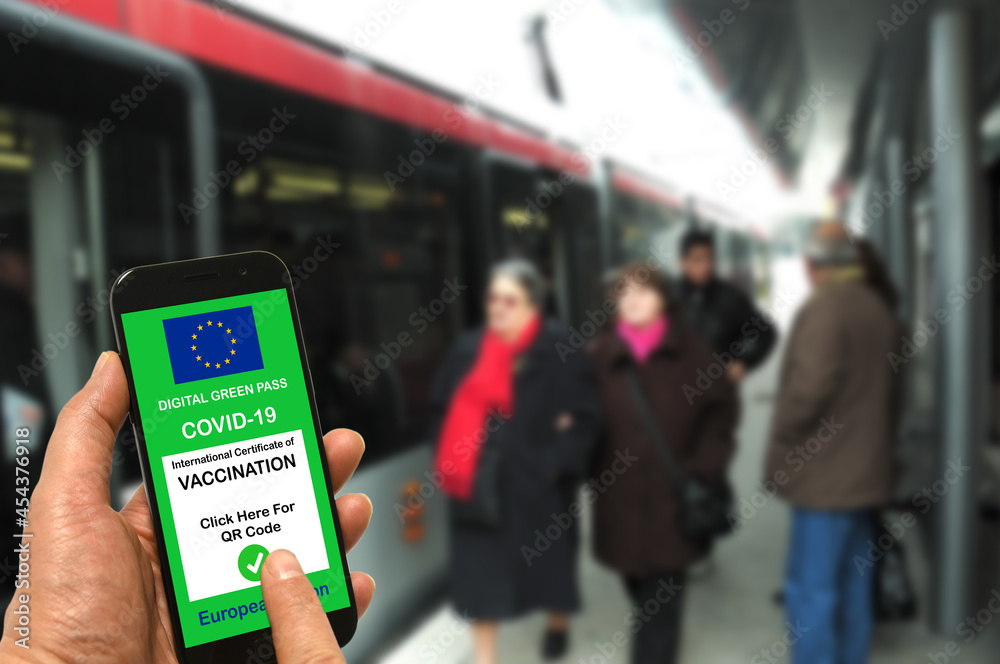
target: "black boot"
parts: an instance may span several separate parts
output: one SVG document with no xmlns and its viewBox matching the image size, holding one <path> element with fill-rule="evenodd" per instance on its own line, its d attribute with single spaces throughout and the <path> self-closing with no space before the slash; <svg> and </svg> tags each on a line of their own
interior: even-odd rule
<svg viewBox="0 0 1000 664">
<path fill-rule="evenodd" d="M 547 629 L 542 642 L 542 659 L 548 661 L 559 659 L 565 655 L 568 649 L 569 642 L 568 635 L 568 630 L 558 630 Z"/>
</svg>

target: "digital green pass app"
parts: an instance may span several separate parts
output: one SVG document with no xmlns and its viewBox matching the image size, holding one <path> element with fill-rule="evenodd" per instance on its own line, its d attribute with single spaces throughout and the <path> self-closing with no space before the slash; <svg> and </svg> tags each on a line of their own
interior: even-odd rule
<svg viewBox="0 0 1000 664">
<path fill-rule="evenodd" d="M 327 612 L 348 607 L 350 603 L 314 425 L 286 290 L 277 290 L 123 314 L 123 326 L 175 594 L 186 648 L 269 626 L 258 581 L 264 557 L 281 547 L 295 552 Z"/>
</svg>

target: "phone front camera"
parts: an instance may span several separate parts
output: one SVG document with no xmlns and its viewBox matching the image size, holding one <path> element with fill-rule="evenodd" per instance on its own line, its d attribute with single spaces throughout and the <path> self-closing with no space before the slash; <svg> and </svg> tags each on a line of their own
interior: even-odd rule
<svg viewBox="0 0 1000 664">
<path fill-rule="evenodd" d="M 247 273 L 247 268 L 245 267 L 240 267 L 239 270 L 239 274 L 243 276 L 245 276 Z"/>
</svg>

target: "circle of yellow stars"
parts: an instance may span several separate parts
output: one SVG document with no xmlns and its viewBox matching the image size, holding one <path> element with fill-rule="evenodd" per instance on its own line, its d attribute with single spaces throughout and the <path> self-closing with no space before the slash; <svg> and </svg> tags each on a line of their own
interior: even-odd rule
<svg viewBox="0 0 1000 664">
<path fill-rule="evenodd" d="M 210 328 L 216 326 L 220 328 L 224 326 L 222 321 L 215 321 L 207 320 L 206 325 Z M 224 363 L 215 362 L 214 367 L 217 369 L 222 368 L 222 366 L 230 364 L 230 358 L 225 358 Z M 199 354 L 195 356 L 195 361 L 202 362 L 203 357 Z M 204 365 L 207 369 L 212 367 L 212 363 L 205 360 Z M 191 337 L 193 341 L 197 341 L 199 335 L 195 332 Z M 192 352 L 197 352 L 197 343 L 191 345 Z M 230 356 L 236 356 L 236 350 L 230 348 Z M 197 331 L 204 331 L 204 326 L 198 324 Z M 230 343 L 236 345 L 236 338 L 230 337 Z M 232 330 L 226 327 L 226 335 L 232 334 Z"/>
</svg>

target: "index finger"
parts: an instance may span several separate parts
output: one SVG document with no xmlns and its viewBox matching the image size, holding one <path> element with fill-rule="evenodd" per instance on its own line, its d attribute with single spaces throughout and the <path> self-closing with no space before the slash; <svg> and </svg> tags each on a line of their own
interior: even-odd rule
<svg viewBox="0 0 1000 664">
<path fill-rule="evenodd" d="M 261 575 L 261 585 L 265 607 L 272 629 L 275 650 L 279 664 L 296 664 L 303 662 L 346 663 L 327 616 L 313 588 L 294 555 L 286 550 L 278 550 L 271 553 L 265 558 Z"/>
</svg>

